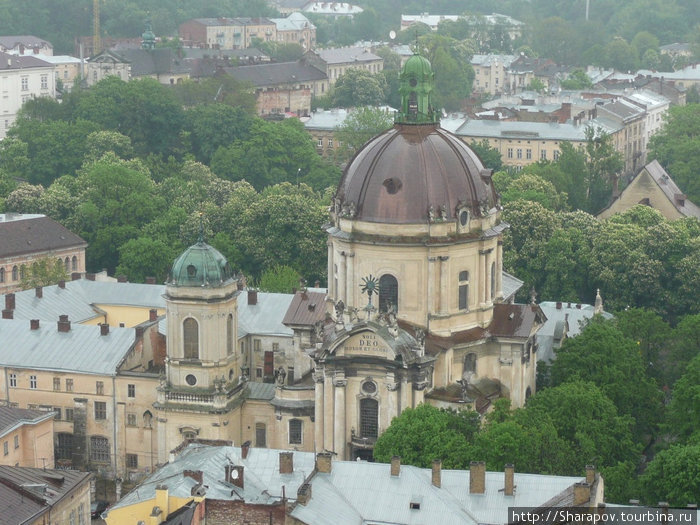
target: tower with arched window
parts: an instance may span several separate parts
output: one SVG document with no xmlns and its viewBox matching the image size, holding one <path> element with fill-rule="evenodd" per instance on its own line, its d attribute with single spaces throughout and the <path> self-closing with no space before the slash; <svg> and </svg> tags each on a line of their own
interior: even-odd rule
<svg viewBox="0 0 700 525">
<path fill-rule="evenodd" d="M 392 128 L 368 141 L 348 163 L 332 202 L 328 232 L 328 292 L 344 328 L 324 345 L 324 351 L 317 355 L 317 380 L 327 398 L 321 399 L 317 389 L 317 434 L 319 430 L 319 402 L 334 402 L 333 428 L 327 421 L 322 442 L 334 444 L 332 450 L 347 450 L 353 436 L 351 429 L 360 434 L 376 408 L 370 403 L 354 402 L 361 393 L 361 385 L 338 379 L 353 374 L 375 377 L 386 372 L 388 365 L 375 359 L 375 369 L 357 357 L 341 360 L 334 358 L 334 348 L 361 315 L 367 302 L 362 293 L 360 280 L 371 275 L 379 281 L 378 297 L 375 305 L 380 312 L 396 316 L 399 328 L 410 335 L 425 334 L 424 352 L 436 361 L 429 382 L 413 381 L 424 389 L 426 400 L 461 403 L 483 410 L 497 397 L 509 397 L 514 406 L 523 406 L 527 390 L 535 391 L 535 359 L 529 359 L 535 334 L 545 317 L 537 306 L 506 304 L 504 289 L 502 236 L 508 226 L 501 218 L 500 197 L 492 181 L 492 170 L 486 169 L 476 153 L 456 136 L 440 127 L 439 114 L 432 101 L 433 73 L 429 61 L 417 53 L 407 61 L 400 75 L 401 109 Z M 383 425 L 382 414 L 400 412 L 406 403 L 395 405 L 384 388 L 376 399 L 380 430 Z M 346 434 L 329 439 L 329 432 L 337 433 L 340 418 Z M 344 396 L 340 407 L 332 396 Z"/>
<path fill-rule="evenodd" d="M 174 263 L 166 285 L 167 353 L 165 377 L 161 381 L 156 408 L 159 412 L 157 420 L 166 426 L 158 435 L 162 441 L 160 450 L 171 450 L 187 438 L 230 439 L 233 414 L 228 405 L 244 387 L 236 350 L 238 282 L 224 256 L 200 237 L 199 241 L 181 254 Z"/>
</svg>

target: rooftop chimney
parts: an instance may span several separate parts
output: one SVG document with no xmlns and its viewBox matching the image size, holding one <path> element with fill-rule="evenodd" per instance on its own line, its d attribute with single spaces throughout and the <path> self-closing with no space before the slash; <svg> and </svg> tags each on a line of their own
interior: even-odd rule
<svg viewBox="0 0 700 525">
<path fill-rule="evenodd" d="M 576 506 L 582 505 L 586 503 L 590 500 L 590 485 L 585 482 L 574 483 L 574 498 L 573 505 Z"/>
<path fill-rule="evenodd" d="M 293 474 L 293 452 L 279 452 L 279 474 Z"/>
<path fill-rule="evenodd" d="M 13 319 L 13 310 L 8 309 L 4 309 L 3 311 L 2 309 L 2 319 Z"/>
<path fill-rule="evenodd" d="M 251 442 L 252 441 L 248 440 L 241 445 L 241 455 L 242 459 L 246 459 L 248 455 Z"/>
<path fill-rule="evenodd" d="M 73 281 L 78 280 L 81 278 L 81 274 L 78 272 L 75 272 L 71 273 L 71 280 Z"/>
<path fill-rule="evenodd" d="M 152 276 L 147 276 L 145 279 L 145 283 L 148 284 L 155 285 L 156 283 L 156 278 Z"/>
<path fill-rule="evenodd" d="M 585 466 L 586 476 L 586 482 L 590 485 L 594 484 L 595 478 L 595 466 L 593 465 L 587 465 Z"/>
<path fill-rule="evenodd" d="M 308 483 L 303 483 L 299 488 L 297 492 L 297 502 L 302 505 L 306 505 L 310 499 L 312 490 L 311 489 L 311 485 Z"/>
<path fill-rule="evenodd" d="M 41 286 L 37 286 L 35 289 L 35 296 L 38 298 L 42 298 L 43 296 L 43 289 Z"/>
<path fill-rule="evenodd" d="M 244 488 L 244 466 L 226 465 L 225 469 L 226 475 L 226 481 L 242 489 Z"/>
<path fill-rule="evenodd" d="M 556 309 L 558 310 L 562 309 L 562 302 L 557 302 L 556 305 Z"/>
<path fill-rule="evenodd" d="M 485 494 L 485 462 L 481 461 L 472 461 L 470 464 L 470 494 Z"/>
<path fill-rule="evenodd" d="M 58 287 L 61 289 L 65 289 L 65 280 L 59 280 L 58 283 Z"/>
<path fill-rule="evenodd" d="M 5 307 L 7 310 L 11 310 L 15 309 L 15 294 L 13 293 L 9 293 L 5 295 Z"/>
<path fill-rule="evenodd" d="M 91 281 L 95 281 L 95 274 L 93 273 L 86 273 L 85 275 L 85 279 Z"/>
<path fill-rule="evenodd" d="M 325 473 L 331 473 L 332 465 L 332 457 L 331 453 L 327 452 L 321 452 L 316 454 L 316 468 L 318 472 Z"/>
<path fill-rule="evenodd" d="M 156 321 L 158 317 L 158 314 L 157 309 L 150 309 L 149 312 L 149 321 L 152 322 Z"/>
<path fill-rule="evenodd" d="M 59 321 L 57 322 L 58 332 L 69 332 L 70 330 L 71 323 L 68 319 L 68 315 L 60 315 L 59 317 Z"/>
<path fill-rule="evenodd" d="M 432 461 L 432 465 L 431 482 L 433 486 L 440 488 L 441 486 L 441 459 L 436 459 Z"/>
<path fill-rule="evenodd" d="M 100 326 L 100 334 L 101 336 L 105 336 L 109 334 L 109 329 L 110 327 L 108 323 L 102 323 L 98 326 Z"/>
<path fill-rule="evenodd" d="M 514 496 L 514 464 L 506 464 L 505 467 L 505 473 L 504 471 L 505 476 L 504 495 L 507 496 Z"/>
<path fill-rule="evenodd" d="M 256 305 L 257 303 L 257 290 L 252 289 L 248 289 L 248 305 Z"/>
<path fill-rule="evenodd" d="M 30 322 L 30 329 L 33 330 L 38 330 L 40 326 L 40 320 L 38 319 L 31 319 Z"/>
<path fill-rule="evenodd" d="M 127 281 L 127 277 L 124 275 L 121 275 L 117 276 L 117 281 L 120 283 L 126 283 Z"/>
<path fill-rule="evenodd" d="M 390 469 L 391 476 L 395 476 L 393 477 L 399 476 L 400 472 L 401 462 L 401 457 L 397 455 L 394 455 L 391 459 L 391 471 Z"/>
</svg>

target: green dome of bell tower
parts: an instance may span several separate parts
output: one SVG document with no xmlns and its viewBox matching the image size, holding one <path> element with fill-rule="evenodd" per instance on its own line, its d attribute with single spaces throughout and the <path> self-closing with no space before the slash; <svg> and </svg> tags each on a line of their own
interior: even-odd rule
<svg viewBox="0 0 700 525">
<path fill-rule="evenodd" d="M 414 124 L 439 123 L 439 115 L 432 104 L 432 93 L 434 86 L 434 75 L 430 63 L 427 59 L 416 52 L 413 56 L 407 60 L 399 76 L 400 83 L 399 92 L 401 96 L 401 109 L 396 119 L 396 123 Z"/>
</svg>

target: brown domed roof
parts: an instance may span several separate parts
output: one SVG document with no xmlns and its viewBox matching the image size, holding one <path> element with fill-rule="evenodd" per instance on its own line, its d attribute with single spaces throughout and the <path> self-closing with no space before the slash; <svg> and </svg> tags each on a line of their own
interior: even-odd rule
<svg viewBox="0 0 700 525">
<path fill-rule="evenodd" d="M 497 203 L 497 194 L 491 180 L 491 170 L 486 170 L 478 157 L 467 145 L 452 134 L 434 124 L 411 125 L 407 124 L 396 124 L 393 128 L 369 141 L 352 159 L 345 170 L 336 194 L 336 203 L 346 211 L 345 215 L 361 221 L 401 224 L 428 222 L 431 207 L 436 217 L 450 220 L 456 217 L 458 208 L 465 207 L 477 216 L 483 215 Z"/>
</svg>

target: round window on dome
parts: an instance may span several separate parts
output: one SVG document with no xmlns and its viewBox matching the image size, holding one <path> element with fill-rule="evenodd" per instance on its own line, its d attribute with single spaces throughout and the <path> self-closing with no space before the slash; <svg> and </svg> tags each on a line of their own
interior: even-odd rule
<svg viewBox="0 0 700 525">
<path fill-rule="evenodd" d="M 370 380 L 363 382 L 361 386 L 361 389 L 364 394 L 375 394 L 377 390 L 377 384 Z"/>
<path fill-rule="evenodd" d="M 197 381 L 197 377 L 192 374 L 188 374 L 185 378 L 186 383 L 190 386 L 192 386 L 196 385 Z"/>
<path fill-rule="evenodd" d="M 188 277 L 195 277 L 197 272 L 197 270 L 195 266 L 191 264 L 186 267 Z"/>
<path fill-rule="evenodd" d="M 396 194 L 400 190 L 402 186 L 402 182 L 398 179 L 392 177 L 384 180 L 383 184 L 389 194 Z"/>
<path fill-rule="evenodd" d="M 469 220 L 469 212 L 466 210 L 462 210 L 459 214 L 459 220 L 462 227 L 466 226 Z"/>
</svg>

